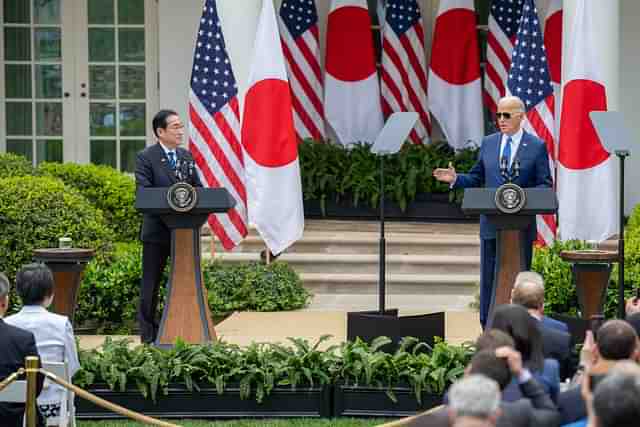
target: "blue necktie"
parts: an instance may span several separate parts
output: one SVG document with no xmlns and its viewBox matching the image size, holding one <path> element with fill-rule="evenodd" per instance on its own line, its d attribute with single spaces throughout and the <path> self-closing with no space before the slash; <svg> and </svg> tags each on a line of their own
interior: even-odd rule
<svg viewBox="0 0 640 427">
<path fill-rule="evenodd" d="M 176 164 L 175 153 L 171 151 L 167 153 L 169 162 L 169 167 L 170 165 L 171 169 L 175 169 L 176 168 Z"/>
<path fill-rule="evenodd" d="M 502 163 L 507 165 L 507 170 L 509 170 L 510 172 L 511 166 L 510 162 L 511 158 L 511 154 L 512 138 L 509 136 L 506 142 L 506 144 L 503 150 L 502 157 Z"/>
</svg>

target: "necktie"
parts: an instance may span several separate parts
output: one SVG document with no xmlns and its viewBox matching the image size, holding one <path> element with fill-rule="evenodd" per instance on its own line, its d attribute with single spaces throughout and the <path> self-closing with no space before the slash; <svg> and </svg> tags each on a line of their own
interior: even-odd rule
<svg viewBox="0 0 640 427">
<path fill-rule="evenodd" d="M 175 169 L 176 168 L 176 164 L 175 153 L 171 151 L 167 153 L 169 162 L 169 167 L 170 165 L 171 169 Z"/>
<path fill-rule="evenodd" d="M 511 158 L 511 154 L 512 138 L 509 136 L 507 139 L 505 146 L 503 150 L 502 159 L 502 163 L 507 165 L 507 170 L 509 170 L 510 172 L 511 166 L 510 162 Z"/>
</svg>

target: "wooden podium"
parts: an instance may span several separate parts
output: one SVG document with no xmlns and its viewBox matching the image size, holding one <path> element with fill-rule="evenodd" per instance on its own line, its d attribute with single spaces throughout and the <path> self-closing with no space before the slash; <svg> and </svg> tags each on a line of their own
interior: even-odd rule
<svg viewBox="0 0 640 427">
<path fill-rule="evenodd" d="M 465 190 L 462 209 L 465 214 L 473 214 L 486 215 L 488 221 L 496 227 L 497 235 L 496 263 L 494 277 L 494 294 L 492 298 L 489 315 L 489 320 L 496 305 L 503 304 L 510 302 L 512 288 L 518 273 L 526 269 L 525 254 L 525 248 L 528 242 L 525 232 L 535 215 L 557 213 L 558 203 L 554 190 L 550 188 L 523 188 L 526 201 L 522 209 L 515 213 L 503 213 L 496 204 L 496 188 L 470 188 Z"/>
<path fill-rule="evenodd" d="M 136 198 L 136 209 L 144 213 L 158 215 L 171 231 L 171 262 L 170 275 L 166 290 L 166 299 L 157 338 L 154 344 L 160 347 L 169 347 L 175 344 L 177 337 L 188 343 L 204 343 L 214 341 L 216 336 L 208 304 L 207 292 L 202 280 L 200 246 L 200 229 L 211 213 L 225 213 L 235 205 L 235 201 L 225 188 L 197 188 L 197 205 L 188 212 L 178 212 L 170 207 L 167 197 L 168 188 L 162 187 L 138 188 Z"/>
</svg>

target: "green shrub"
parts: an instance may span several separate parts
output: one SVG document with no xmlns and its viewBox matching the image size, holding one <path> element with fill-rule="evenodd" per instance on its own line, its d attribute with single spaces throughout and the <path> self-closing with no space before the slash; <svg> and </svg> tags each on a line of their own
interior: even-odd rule
<svg viewBox="0 0 640 427">
<path fill-rule="evenodd" d="M 71 163 L 41 163 L 36 171 L 40 174 L 54 176 L 62 180 L 68 185 L 75 188 L 97 207 L 102 210 L 108 223 L 114 229 L 117 241 L 128 241 L 137 239 L 141 223 L 141 215 L 134 209 L 135 197 L 135 183 L 132 178 L 110 167 L 90 164 L 83 165 Z"/>
<path fill-rule="evenodd" d="M 95 208 L 81 195 L 58 179 L 47 177 L 23 176 L 19 177 L 0 179 L 0 232 L 0 271 L 4 271 L 13 283 L 16 271 L 24 264 L 32 261 L 33 249 L 58 247 L 58 237 L 67 236 L 72 238 L 75 247 L 93 248 L 99 252 L 108 248 L 113 238 L 113 234 L 107 226 L 101 211 Z"/>
<path fill-rule="evenodd" d="M 380 197 L 379 184 L 379 158 L 372 152 L 368 144 L 356 144 L 347 149 L 341 145 L 321 143 L 306 139 L 299 147 L 299 154 L 304 200 L 319 200 L 324 213 L 327 200 L 337 200 L 350 196 L 354 204 L 365 203 L 372 207 L 377 206 Z M 447 167 L 450 161 L 459 172 L 468 171 L 475 162 L 478 150 L 471 148 L 455 152 L 446 143 L 436 143 L 425 145 L 406 143 L 399 153 L 389 156 L 385 161 L 385 195 L 398 204 L 402 210 L 421 193 L 449 193 L 449 185 L 435 181 L 432 174 L 434 168 Z M 451 192 L 460 201 L 462 191 Z"/>
<path fill-rule="evenodd" d="M 33 175 L 33 168 L 31 162 L 22 156 L 9 153 L 0 153 L 0 178 L 5 178 L 29 175 Z"/>
</svg>

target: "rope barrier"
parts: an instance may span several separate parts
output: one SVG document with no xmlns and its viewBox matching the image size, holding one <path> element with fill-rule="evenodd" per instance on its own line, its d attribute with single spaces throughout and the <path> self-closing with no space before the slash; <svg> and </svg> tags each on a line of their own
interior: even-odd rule
<svg viewBox="0 0 640 427">
<path fill-rule="evenodd" d="M 4 390 L 7 387 L 12 383 L 18 379 L 18 377 L 24 374 L 24 368 L 20 368 L 19 370 L 13 373 L 0 382 L 0 391 Z"/>
</svg>

